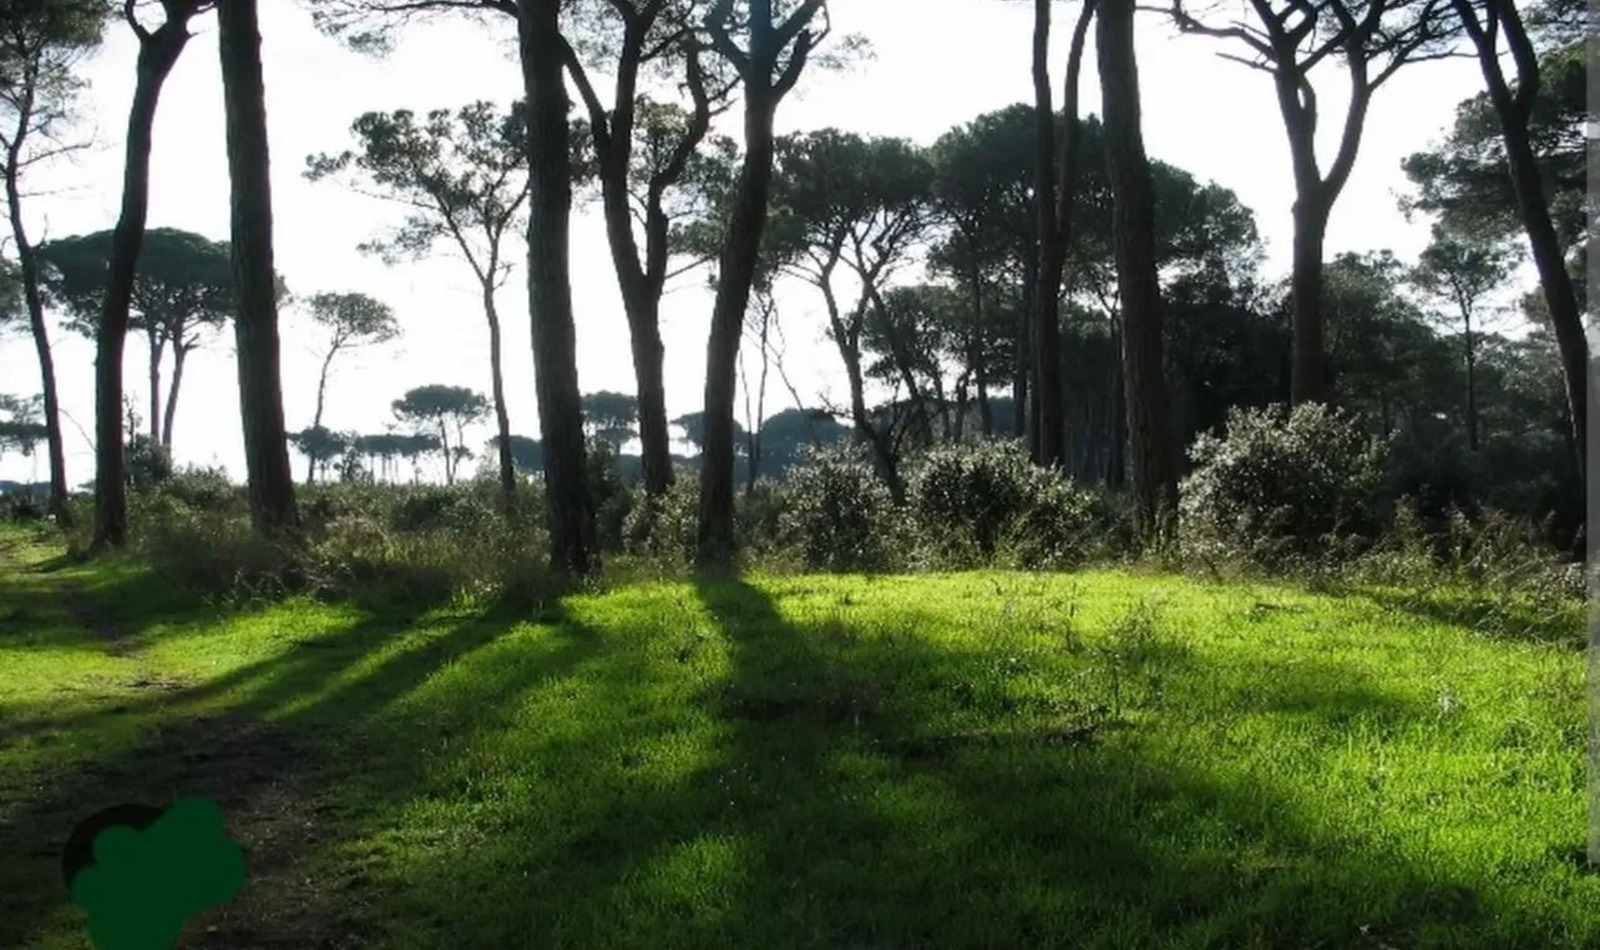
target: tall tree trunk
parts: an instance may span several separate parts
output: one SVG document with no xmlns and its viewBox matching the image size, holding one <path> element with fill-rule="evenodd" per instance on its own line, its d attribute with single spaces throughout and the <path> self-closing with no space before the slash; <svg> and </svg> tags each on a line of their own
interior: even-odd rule
<svg viewBox="0 0 1600 950">
<path fill-rule="evenodd" d="M 824 296 L 831 332 L 845 369 L 850 402 L 850 413 L 856 441 L 870 447 L 878 470 L 898 502 L 903 496 L 903 487 L 898 480 L 893 448 L 885 434 L 893 429 L 893 412 L 889 413 L 885 432 L 880 432 L 870 417 L 865 402 L 860 333 L 871 292 L 870 277 L 866 279 L 866 288 L 847 324 L 841 315 L 840 308 L 831 284 L 831 276 L 837 258 L 833 258 L 822 268 L 814 281 Z"/>
<path fill-rule="evenodd" d="M 1560 353 L 1573 436 L 1574 457 L 1580 473 L 1586 472 L 1587 420 L 1594 393 L 1590 356 L 1573 281 L 1565 266 L 1529 135 L 1529 118 L 1540 80 L 1537 58 L 1514 3 L 1509 0 L 1486 0 L 1484 7 L 1488 31 L 1481 25 L 1469 0 L 1454 0 L 1454 5 L 1476 49 L 1490 101 L 1500 122 L 1508 169 Z M 1513 94 L 1502 70 L 1495 32 L 1502 32 L 1516 64 L 1518 88 Z M 1600 843 L 1590 861 L 1600 865 Z"/>
<path fill-rule="evenodd" d="M 1106 412 L 1107 434 L 1105 481 L 1109 488 L 1122 489 L 1126 484 L 1126 452 L 1128 440 L 1124 340 L 1120 327 L 1120 316 L 1112 314 L 1111 358 L 1109 368 L 1111 376 L 1110 397 Z"/>
<path fill-rule="evenodd" d="M 1052 363 L 1041 362 L 1040 407 L 1039 428 L 1052 432 L 1052 442 L 1041 441 L 1041 459 L 1048 465 L 1060 465 L 1067 461 L 1065 387 L 1069 365 L 1061 343 L 1059 298 L 1068 249 L 1071 242 L 1073 215 L 1078 194 L 1078 158 L 1080 134 L 1079 105 L 1079 84 L 1083 54 L 1088 30 L 1094 13 L 1096 0 L 1084 0 L 1071 39 L 1063 86 L 1064 126 L 1056 162 L 1053 256 L 1041 260 L 1041 266 L 1049 265 L 1038 286 L 1052 293 L 1049 310 L 1040 312 L 1049 325 L 1050 347 L 1058 355 Z"/>
<path fill-rule="evenodd" d="M 148 354 L 149 415 L 149 438 L 152 446 L 161 445 L 161 419 L 160 366 L 164 348 L 164 341 L 155 329 L 147 330 Z"/>
<path fill-rule="evenodd" d="M 722 252 L 707 357 L 700 497 L 698 514 L 697 561 L 702 567 L 725 568 L 732 565 L 734 549 L 733 500 L 733 412 L 736 365 L 743 316 L 748 304 L 758 262 L 757 253 L 766 224 L 773 165 L 773 122 L 778 99 L 769 90 L 747 82 L 745 94 L 745 153 L 729 230 Z"/>
<path fill-rule="evenodd" d="M 446 486 L 453 486 L 454 480 L 455 459 L 451 444 L 448 438 L 448 429 L 442 416 L 439 420 L 439 432 L 445 469 Z"/>
<path fill-rule="evenodd" d="M 768 340 L 774 305 L 769 295 L 763 295 L 758 305 L 763 309 L 759 337 L 760 356 L 761 363 L 753 418 L 747 421 L 747 444 L 749 464 L 747 469 L 746 498 L 752 496 L 759 474 L 763 438 L 761 432 L 764 416 L 764 404 L 770 366 Z M 748 407 L 748 391 L 746 397 Z"/>
<path fill-rule="evenodd" d="M 591 130 L 597 153 L 607 236 L 628 323 L 636 379 L 643 476 L 647 494 L 656 498 L 666 493 L 674 478 L 664 391 L 664 349 L 660 331 L 660 302 L 666 278 L 670 221 L 661 204 L 665 189 L 681 180 L 696 147 L 709 130 L 712 111 L 697 47 L 688 52 L 686 79 L 696 105 L 684 137 L 665 166 L 650 177 L 645 204 L 645 251 L 642 263 L 633 226 L 632 199 L 629 186 L 638 75 L 647 39 L 664 8 L 658 5 L 627 23 L 618 60 L 614 107 L 608 114 L 593 92 L 583 66 L 574 53 L 567 61 L 590 112 Z"/>
<path fill-rule="evenodd" d="M 1134 0 L 1102 0 L 1097 17 L 1097 44 L 1102 90 L 1104 134 L 1108 174 L 1113 196 L 1113 236 L 1124 327 L 1124 359 L 1137 534 L 1147 540 L 1163 541 L 1172 538 L 1176 520 L 1177 481 L 1163 363 L 1162 302 L 1156 264 L 1152 178 L 1142 139 L 1138 77 L 1133 30 Z"/>
<path fill-rule="evenodd" d="M 755 425 L 751 428 L 750 449 L 749 481 L 746 487 L 746 496 L 752 496 L 760 473 L 760 466 L 764 437 L 762 433 L 764 426 L 764 413 L 765 395 L 770 367 L 765 345 L 766 341 L 766 331 L 764 326 L 762 336 L 762 356 L 756 401 Z"/>
<path fill-rule="evenodd" d="M 1464 309 L 1464 334 L 1466 385 L 1466 416 L 1469 452 L 1477 453 L 1479 446 L 1479 429 L 1476 397 L 1475 370 L 1476 357 L 1474 336 L 1471 321 L 1470 311 Z"/>
<path fill-rule="evenodd" d="M 1033 387 L 1034 364 L 1032 359 L 1035 327 L 1033 323 L 1034 296 L 1038 279 L 1038 252 L 1036 247 L 1026 262 L 1024 282 L 1020 297 L 1021 305 L 1016 314 L 1014 334 L 1013 374 L 1014 378 L 1013 391 L 1014 402 L 1011 428 L 1013 438 L 1027 440 L 1030 435 L 1027 408 L 1034 396 Z"/>
<path fill-rule="evenodd" d="M 1370 57 L 1365 54 L 1344 57 L 1352 84 L 1336 155 L 1325 174 L 1319 171 L 1316 150 L 1318 112 L 1304 64 L 1282 65 L 1273 72 L 1275 91 L 1290 150 L 1296 195 L 1293 211 L 1294 230 L 1292 259 L 1291 300 L 1293 326 L 1290 391 L 1291 403 L 1328 402 L 1332 390 L 1329 361 L 1325 349 L 1324 314 L 1322 308 L 1323 274 L 1322 255 L 1329 215 L 1351 172 L 1363 132 L 1364 122 L 1377 83 L 1369 80 Z M 1358 38 L 1350 38 L 1349 43 L 1363 42 Z"/>
<path fill-rule="evenodd" d="M 643 476 L 646 494 L 660 497 L 670 488 L 674 477 L 671 455 L 671 441 L 664 390 L 664 347 L 659 327 L 659 297 L 644 302 L 635 318 L 631 318 L 631 343 L 637 390 Z"/>
<path fill-rule="evenodd" d="M 992 437 L 994 432 L 994 421 L 988 389 L 987 376 L 983 362 L 980 361 L 975 377 L 976 401 L 979 409 L 980 423 L 980 428 L 983 438 L 987 439 Z"/>
<path fill-rule="evenodd" d="M 171 453 L 175 411 L 187 356 L 191 348 L 187 346 L 174 345 L 174 364 L 172 377 L 169 386 L 164 414 L 161 443 L 167 451 Z"/>
<path fill-rule="evenodd" d="M 219 43 L 224 96 L 231 191 L 231 249 L 237 305 L 235 323 L 240 400 L 250 504 L 255 529 L 266 537 L 293 539 L 299 531 L 282 404 L 281 373 L 268 142 L 256 0 L 226 0 L 218 5 Z"/>
<path fill-rule="evenodd" d="M 1035 388 L 1031 439 L 1035 463 L 1056 468 L 1062 464 L 1063 398 L 1060 364 L 1059 295 L 1065 258 L 1064 235 L 1058 209 L 1058 176 L 1061 170 L 1056 144 L 1055 123 L 1048 64 L 1051 0 L 1035 0 L 1032 73 L 1035 95 L 1036 136 L 1034 209 L 1038 241 L 1038 260 L 1032 312 Z M 1075 108 L 1066 121 L 1075 121 Z"/>
<path fill-rule="evenodd" d="M 483 287 L 483 303 L 490 334 L 491 379 L 493 405 L 499 439 L 497 455 L 503 506 L 509 511 L 516 494 L 517 482 L 510 439 L 511 433 L 502 371 L 503 361 L 500 323 L 492 283 L 486 282 Z M 494 272 L 496 262 L 491 261 L 490 273 Z"/>
<path fill-rule="evenodd" d="M 970 369 L 960 376 L 956 383 L 956 398 L 955 417 L 952 435 L 953 440 L 957 443 L 963 442 L 965 436 L 967 416 L 969 409 L 969 390 L 971 373 Z"/>
<path fill-rule="evenodd" d="M 1296 201 L 1293 212 L 1291 299 L 1293 322 L 1291 385 L 1291 404 L 1296 405 L 1306 402 L 1325 402 L 1329 399 L 1324 337 L 1324 321 L 1321 307 L 1324 279 L 1323 254 L 1329 209 L 1312 194 L 1303 194 Z"/>
<path fill-rule="evenodd" d="M 100 316 L 96 342 L 96 445 L 95 520 L 91 549 L 97 552 L 125 546 L 127 533 L 126 481 L 124 443 L 122 367 L 136 267 L 146 226 L 153 124 L 162 86 L 190 38 L 186 25 L 198 4 L 191 3 L 153 32 L 139 28 L 140 47 L 128 125 L 121 206 L 111 242 L 106 294 Z"/>
<path fill-rule="evenodd" d="M 661 289 L 640 266 L 637 241 L 633 233 L 626 165 L 613 167 L 614 159 L 602 168 L 603 211 L 610 248 L 629 327 L 631 352 L 636 380 L 643 473 L 647 495 L 661 497 L 670 486 L 672 479 L 669 425 L 667 419 L 664 390 L 664 347 L 660 332 L 659 306 Z"/>
<path fill-rule="evenodd" d="M 571 184 L 570 133 L 558 14 L 561 0 L 523 0 L 518 5 L 520 58 L 529 113 L 530 216 L 528 226 L 529 282 L 533 353 L 543 452 L 552 567 L 559 572 L 582 575 L 598 569 L 593 504 L 588 490 L 569 268 Z"/>
<path fill-rule="evenodd" d="M 845 361 L 851 401 L 851 415 L 857 439 L 865 443 L 871 449 L 878 468 L 897 504 L 904 502 L 904 486 L 899 479 L 894 450 L 885 432 L 880 432 L 869 416 L 865 402 L 859 349 L 852 347 L 848 348 L 841 342 L 840 349 Z M 892 426 L 895 413 L 892 409 L 885 415 L 888 419 L 886 426 Z"/>
<path fill-rule="evenodd" d="M 991 424 L 984 368 L 985 356 L 983 344 L 986 332 L 987 300 L 983 286 L 981 271 L 977 263 L 979 248 L 977 236 L 969 232 L 966 236 L 972 260 L 968 270 L 967 279 L 973 307 L 973 324 L 967 347 L 968 373 L 970 380 L 964 381 L 976 387 L 982 420 L 982 430 L 985 437 L 990 434 Z M 958 414 L 957 441 L 961 439 L 965 424 L 965 401 L 967 388 L 959 387 L 962 398 L 962 411 Z M 1019 405 L 1025 398 L 1025 378 L 1014 392 Z M 1017 436 L 1021 435 L 1019 414 Z"/>
<path fill-rule="evenodd" d="M 325 398 L 327 379 L 330 371 L 331 363 L 340 347 L 337 336 L 336 341 L 330 348 L 321 365 L 312 429 L 320 428 L 325 405 Z M 308 486 L 314 483 L 317 461 L 314 454 L 307 452 L 308 464 L 306 482 Z"/>
<path fill-rule="evenodd" d="M 22 217 L 18 162 L 22 139 L 20 135 L 15 137 L 7 159 L 5 187 L 12 235 L 16 245 L 31 333 L 40 367 L 50 471 L 50 492 L 48 511 L 64 526 L 69 518 L 66 502 L 68 493 L 65 471 L 63 442 L 53 358 L 44 311 L 37 254 L 27 234 Z M 29 120 L 25 115 L 20 124 L 24 127 Z"/>
</svg>

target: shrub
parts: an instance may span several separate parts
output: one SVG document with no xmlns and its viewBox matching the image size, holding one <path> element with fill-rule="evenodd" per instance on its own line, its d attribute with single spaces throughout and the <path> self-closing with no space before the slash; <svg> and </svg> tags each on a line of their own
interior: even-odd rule
<svg viewBox="0 0 1600 950">
<path fill-rule="evenodd" d="M 144 490 L 152 488 L 172 475 L 173 465 L 170 454 L 166 448 L 142 434 L 134 434 L 127 442 L 124 459 L 125 475 L 129 487 L 135 490 Z"/>
<path fill-rule="evenodd" d="M 833 571 L 882 570 L 890 564 L 896 513 L 890 493 L 863 452 L 849 444 L 811 452 L 797 469 L 792 469 L 786 497 L 787 504 L 779 519 L 780 538 L 785 545 L 792 548 L 807 568 Z"/>
<path fill-rule="evenodd" d="M 1224 435 L 1201 434 L 1188 451 L 1195 467 L 1180 487 L 1180 528 L 1186 548 L 1199 553 L 1241 557 L 1261 563 L 1317 554 L 1339 538 L 1372 538 L 1378 525 L 1377 490 L 1384 476 L 1385 446 L 1370 440 L 1352 419 L 1320 404 L 1307 403 L 1286 412 L 1281 405 L 1260 409 L 1236 409 L 1229 414 Z"/>
<path fill-rule="evenodd" d="M 771 479 L 763 477 L 757 479 L 750 493 L 740 492 L 736 499 L 736 531 L 740 549 L 759 555 L 773 552 L 780 545 L 780 523 L 785 504 L 785 495 L 781 486 Z"/>
<path fill-rule="evenodd" d="M 156 493 L 175 500 L 197 511 L 222 511 L 242 507 L 245 502 L 244 490 L 230 482 L 223 468 L 191 466 L 169 475 L 158 483 L 154 489 Z"/>
<path fill-rule="evenodd" d="M 1066 481 L 1034 465 L 1023 446 L 1015 441 L 986 441 L 937 447 L 926 453 L 915 467 L 908 489 L 908 502 L 923 540 L 938 557 L 961 560 L 966 553 L 984 563 L 991 561 L 1002 539 L 1025 559 L 1041 558 L 1074 542 L 1091 520 L 1089 497 Z"/>
<path fill-rule="evenodd" d="M 1037 484 L 1023 508 L 1012 517 L 1003 530 L 999 547 L 1008 566 L 1019 568 L 1067 568 L 1114 556 L 1128 549 L 1132 541 L 1131 521 L 1125 508 L 1117 508 L 1113 496 L 1084 490 L 1060 475 L 1040 471 Z"/>
<path fill-rule="evenodd" d="M 242 514 L 196 508 L 171 495 L 158 492 L 130 512 L 130 543 L 133 553 L 165 577 L 193 592 L 233 599 L 279 596 L 296 586 L 296 564 L 290 552 L 254 533 L 248 518 Z"/>
<path fill-rule="evenodd" d="M 390 523 L 395 530 L 408 533 L 424 533 L 450 530 L 469 534 L 485 529 L 495 517 L 494 503 L 491 494 L 468 482 L 454 486 L 418 485 L 398 489 Z"/>
<path fill-rule="evenodd" d="M 0 519 L 15 522 L 31 522 L 43 520 L 46 512 L 46 501 L 28 490 L 7 492 L 0 496 Z"/>
<path fill-rule="evenodd" d="M 651 499 L 640 489 L 635 502 L 623 517 L 621 528 L 622 547 L 627 552 L 676 565 L 687 564 L 693 559 L 697 537 L 698 479 L 679 475 L 672 483 L 665 495 Z"/>
<path fill-rule="evenodd" d="M 1570 562 L 1546 542 L 1548 527 L 1525 517 L 1514 516 L 1495 509 L 1488 509 L 1473 517 L 1459 510 L 1451 511 L 1445 533 L 1446 565 L 1455 577 L 1475 588 L 1519 592 L 1552 599 L 1582 600 L 1586 594 L 1582 566 Z"/>
<path fill-rule="evenodd" d="M 644 496 L 642 490 L 625 482 L 620 472 L 617 461 L 617 451 L 613 443 L 591 435 L 587 440 L 586 453 L 587 486 L 595 512 L 598 541 L 602 551 L 617 551 L 623 548 L 623 527 L 630 509 Z"/>
</svg>

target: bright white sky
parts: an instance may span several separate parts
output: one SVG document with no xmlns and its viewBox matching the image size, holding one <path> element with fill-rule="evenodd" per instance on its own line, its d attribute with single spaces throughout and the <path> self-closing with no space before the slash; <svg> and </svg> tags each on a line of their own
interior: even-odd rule
<svg viewBox="0 0 1600 950">
<path fill-rule="evenodd" d="M 388 404 L 412 386 L 441 382 L 489 392 L 487 331 L 468 270 L 449 256 L 390 268 L 355 251 L 356 245 L 397 220 L 399 208 L 301 177 L 306 155 L 347 147 L 350 121 L 366 110 L 451 108 L 482 98 L 504 106 L 519 96 L 520 78 L 505 37 L 515 34 L 510 22 L 484 28 L 445 19 L 412 29 L 395 54 L 382 60 L 359 56 L 318 33 L 301 5 L 277 0 L 261 5 L 278 267 L 294 292 L 361 290 L 395 307 L 405 332 L 398 344 L 342 355 L 335 367 L 324 424 L 375 433 L 393 419 Z M 779 133 L 832 125 L 861 133 L 901 136 L 926 145 L 955 124 L 1030 97 L 1031 4 L 993 0 L 833 0 L 835 28 L 869 36 L 877 55 L 846 74 L 811 74 L 779 109 Z M 1268 250 L 1263 273 L 1272 279 L 1286 272 L 1292 195 L 1288 152 L 1268 77 L 1213 55 L 1220 45 L 1199 37 L 1178 37 L 1158 16 L 1141 14 L 1139 47 L 1145 139 L 1148 153 L 1234 190 L 1255 215 Z M 1353 175 L 1333 214 L 1326 252 L 1390 249 L 1408 261 L 1427 243 L 1427 222 L 1405 223 L 1395 204 L 1406 185 L 1399 160 L 1437 140 L 1452 120 L 1454 104 L 1477 90 L 1482 79 L 1471 60 L 1449 60 L 1402 69 L 1376 96 Z M 224 127 L 214 17 L 207 15 L 167 84 L 156 121 L 149 225 L 188 229 L 224 241 L 229 233 Z M 137 44 L 119 22 L 96 57 L 85 64 L 84 114 L 97 147 L 36 177 L 26 212 L 34 241 L 111 228 L 119 201 L 123 139 Z M 572 272 L 582 390 L 635 390 L 625 323 L 602 227 L 594 208 L 575 208 Z M 179 402 L 173 446 L 179 463 L 223 465 L 236 480 L 244 474 L 231 329 L 191 357 Z M 680 278 L 663 307 L 668 410 L 672 416 L 699 408 L 711 300 L 702 271 Z M 823 336 L 818 293 L 801 285 L 779 294 L 789 374 L 803 395 L 844 396 L 838 356 Z M 92 480 L 93 355 L 90 343 L 57 329 L 54 336 L 70 484 Z M 514 433 L 538 435 L 524 277 L 519 268 L 502 290 L 509 411 Z M 322 337 L 302 314 L 289 310 L 282 317 L 285 412 L 291 430 L 310 424 Z M 37 393 L 37 364 L 30 338 L 0 340 L 0 392 Z M 1323 166 L 1331 159 L 1346 79 L 1332 61 L 1318 84 L 1324 118 Z M 148 403 L 143 339 L 135 334 L 126 349 L 126 386 L 142 416 Z M 1058 5 L 1053 59 L 1057 86 L 1076 5 Z M 45 478 L 43 458 L 0 458 L 0 478 Z M 1092 45 L 1084 61 L 1083 110 L 1098 112 L 1098 82 Z M 767 415 L 793 402 L 774 376 L 767 397 Z M 468 443 L 480 446 L 493 432 L 484 425 Z"/>
</svg>

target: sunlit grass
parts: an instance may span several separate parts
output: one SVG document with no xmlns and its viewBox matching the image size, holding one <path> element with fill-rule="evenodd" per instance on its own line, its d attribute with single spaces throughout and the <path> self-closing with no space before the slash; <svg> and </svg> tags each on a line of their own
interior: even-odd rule
<svg viewBox="0 0 1600 950">
<path fill-rule="evenodd" d="M 53 552 L 15 547 L 0 584 L 0 718 L 0 818 L 36 852 L 67 829 L 23 827 L 40 805 L 82 785 L 88 763 L 162 755 L 162 727 L 205 712 L 279 724 L 306 736 L 320 752 L 304 766 L 335 819 L 296 873 L 329 882 L 326 919 L 360 927 L 373 944 L 402 947 L 1295 946 L 1578 947 L 1600 945 L 1600 885 L 1576 861 L 1585 833 L 1584 690 L 1582 656 L 1569 646 L 1486 636 L 1374 593 L 1324 597 L 1283 585 L 1206 583 L 1173 576 L 1101 571 L 1049 576 L 991 572 L 915 577 L 812 576 L 695 583 L 639 583 L 524 610 L 387 608 L 379 612 L 301 600 L 230 614 L 188 602 L 132 568 L 68 567 L 41 576 L 24 570 Z M 46 852 L 0 880 L 22 896 L 0 925 L 0 944 L 72 945 L 81 929 Z M 81 584 L 107 614 L 123 619 L 138 650 L 114 657 L 47 595 L 55 583 Z M 131 779 L 123 797 L 160 797 Z"/>
</svg>

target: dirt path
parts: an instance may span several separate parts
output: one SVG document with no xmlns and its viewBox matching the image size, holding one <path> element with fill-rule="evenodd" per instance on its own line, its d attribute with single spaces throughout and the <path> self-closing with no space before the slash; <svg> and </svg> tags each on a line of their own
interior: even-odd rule
<svg viewBox="0 0 1600 950">
<path fill-rule="evenodd" d="M 132 632 L 116 618 L 103 610 L 97 603 L 76 584 L 69 580 L 59 579 L 53 582 L 64 603 L 77 623 L 92 632 L 104 643 L 106 651 L 111 655 L 121 657 L 133 657 L 137 652 L 137 645 Z"/>
<path fill-rule="evenodd" d="M 233 714 L 185 716 L 174 711 L 187 685 L 143 662 L 133 630 L 71 577 L 51 577 L 37 588 L 53 592 L 60 612 L 101 640 L 109 654 L 135 662 L 137 671 L 122 687 L 163 692 L 151 717 L 154 735 L 104 760 L 63 765 L 39 776 L 30 792 L 0 808 L 0 853 L 20 858 L 0 876 L 0 892 L 20 887 L 14 919 L 0 923 L 0 944 L 8 943 L 9 922 L 22 942 L 54 931 L 46 922 L 70 898 L 61 882 L 60 853 L 73 827 L 85 817 L 111 805 L 137 801 L 163 808 L 184 797 L 208 797 L 223 809 L 230 835 L 246 853 L 246 886 L 234 900 L 191 921 L 179 946 L 199 950 L 269 947 L 333 950 L 372 945 L 356 920 L 364 903 L 360 874 L 336 873 L 332 879 L 313 870 L 318 847 L 335 839 L 338 816 L 332 790 L 336 779 L 318 736 Z M 50 571 L 17 557 L 16 543 L 0 538 L 0 573 L 41 581 Z"/>
<path fill-rule="evenodd" d="M 69 615 L 77 624 L 92 632 L 106 644 L 107 652 L 115 656 L 131 656 L 137 651 L 131 631 L 103 609 L 75 582 L 67 578 L 49 577 L 49 583 Z M 21 541 L 14 537 L 0 538 L 0 573 L 24 577 L 38 577 L 51 574 L 62 562 L 27 563 L 16 555 Z"/>
</svg>

